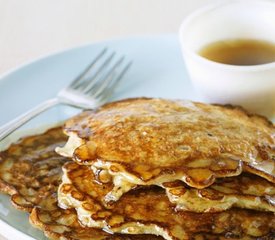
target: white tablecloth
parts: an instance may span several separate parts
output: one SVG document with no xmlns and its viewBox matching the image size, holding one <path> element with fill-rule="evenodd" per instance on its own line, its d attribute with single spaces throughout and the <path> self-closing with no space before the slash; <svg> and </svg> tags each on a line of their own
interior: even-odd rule
<svg viewBox="0 0 275 240">
<path fill-rule="evenodd" d="M 26 62 L 47 54 L 64 49 L 86 43 L 98 41 L 111 38 L 133 35 L 154 34 L 177 32 L 182 19 L 193 10 L 210 2 L 215 2 L 218 0 L 57 0 L 26 0 L 22 1 L 16 0 L 0 0 L 0 74 L 12 69 Z M 0 236 L 0 240 L 6 239 Z"/>
</svg>

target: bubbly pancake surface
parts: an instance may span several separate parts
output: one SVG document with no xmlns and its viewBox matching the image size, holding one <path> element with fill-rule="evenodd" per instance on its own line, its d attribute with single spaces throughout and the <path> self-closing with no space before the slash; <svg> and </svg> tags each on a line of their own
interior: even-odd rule
<svg viewBox="0 0 275 240">
<path fill-rule="evenodd" d="M 218 106 L 179 100 L 136 98 L 115 102 L 105 105 L 97 110 L 85 112 L 67 121 L 64 132 L 71 137 L 68 143 L 64 148 L 57 149 L 60 154 L 74 158 L 77 163 L 85 165 L 91 165 L 95 168 L 108 170 L 112 176 L 115 184 L 109 195 L 109 199 L 115 201 L 119 199 L 123 193 L 128 191 L 138 185 L 160 185 L 165 182 L 180 180 L 193 187 L 201 189 L 211 185 L 218 178 L 234 176 L 238 175 L 243 171 L 249 172 L 262 177 L 275 184 L 275 129 L 272 123 L 261 117 L 254 115 L 250 115 L 241 109 L 227 106 Z"/>
<path fill-rule="evenodd" d="M 105 179 L 104 183 L 99 181 L 99 179 L 88 166 L 81 166 L 75 163 L 72 162 L 64 164 L 63 169 L 64 173 L 58 193 L 58 197 L 59 205 L 63 208 L 75 208 L 78 214 L 78 218 L 83 225 L 91 227 L 104 228 L 117 233 L 127 233 L 132 234 L 147 233 L 160 235 L 166 239 L 192 239 L 193 235 L 204 233 L 229 235 L 241 238 L 244 234 L 253 237 L 258 237 L 273 233 L 275 226 L 275 218 L 274 213 L 253 211 L 233 208 L 224 212 L 212 213 L 198 213 L 175 210 L 175 205 L 170 202 L 167 197 L 164 190 L 158 187 L 151 187 L 135 189 L 123 195 L 119 201 L 107 206 L 104 203 L 104 197 L 112 187 L 113 183 L 106 177 L 100 179 Z M 99 175 L 107 173 L 103 173 L 99 173 Z"/>
<path fill-rule="evenodd" d="M 27 137 L 17 143 L 10 146 L 6 151 L 0 152 L 0 191 L 11 195 L 11 202 L 17 209 L 30 212 L 30 221 L 34 227 L 41 229 L 47 237 L 51 239 L 74 240 L 158 240 L 162 238 L 151 235 L 142 235 L 138 236 L 134 235 L 111 235 L 99 229 L 89 228 L 85 228 L 79 224 L 76 212 L 72 209 L 64 210 L 58 207 L 57 202 L 57 191 L 58 187 L 61 182 L 62 170 L 61 168 L 64 163 L 69 161 L 69 159 L 57 155 L 53 149 L 64 144 L 67 138 L 62 132 L 62 128 L 54 128 L 40 135 Z"/>
<path fill-rule="evenodd" d="M 57 187 L 60 183 L 62 174 L 62 165 L 69 160 L 68 159 L 58 155 L 54 150 L 57 146 L 61 146 L 68 139 L 62 132 L 61 128 L 54 128 L 41 135 L 27 137 L 12 145 L 6 150 L 0 153 L 0 191 L 11 195 L 12 204 L 18 209 L 30 212 L 34 206 L 40 206 L 47 205 L 45 198 L 56 194 Z"/>
</svg>

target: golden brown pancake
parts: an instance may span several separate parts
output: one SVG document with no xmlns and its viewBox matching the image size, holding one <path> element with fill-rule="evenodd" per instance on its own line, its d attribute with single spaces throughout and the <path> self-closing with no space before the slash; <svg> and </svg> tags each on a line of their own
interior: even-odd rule
<svg viewBox="0 0 275 240">
<path fill-rule="evenodd" d="M 23 139 L 17 143 L 10 146 L 7 150 L 0 153 L 0 191 L 11 195 L 11 202 L 17 209 L 30 212 L 30 221 L 34 227 L 41 229 L 47 237 L 52 239 L 89 240 L 142 240 L 158 240 L 162 239 L 151 235 L 132 236 L 124 235 L 111 235 L 99 229 L 85 228 L 79 224 L 75 210 L 64 210 L 58 207 L 57 202 L 57 189 L 61 181 L 62 172 L 61 168 L 64 163 L 69 160 L 56 154 L 54 150 L 56 146 L 60 146 L 64 144 L 67 138 L 62 132 L 61 128 L 56 128 L 50 130 L 43 134 L 29 137 Z"/>
<path fill-rule="evenodd" d="M 50 212 L 41 210 L 40 208 L 36 208 L 32 211 L 30 219 L 36 227 L 44 231 L 45 235 L 51 239 L 59 239 L 66 240 L 64 239 L 73 240 L 106 240 L 162 240 L 163 238 L 159 236 L 140 234 L 142 235 L 127 235 L 123 234 L 119 235 L 117 234 L 111 235 L 95 229 L 93 228 L 78 228 L 80 227 L 73 228 L 66 225 L 61 225 L 58 218 L 57 218 Z M 222 234 L 209 234 L 202 233 L 193 235 L 190 239 L 195 240 L 229 240 L 240 239 L 232 234 L 228 234 L 225 236 Z M 72 213 L 70 216 L 70 212 L 66 211 L 67 212 L 60 212 L 64 218 L 60 221 L 66 221 L 66 217 L 67 218 L 71 219 L 66 222 L 72 222 L 71 218 L 75 220 L 76 214 Z M 273 240 L 274 235 L 272 233 L 263 237 L 257 238 L 257 240 Z M 256 238 L 243 234 L 241 240 L 252 240 Z M 57 215 L 60 213 L 56 212 L 54 213 Z"/>
<path fill-rule="evenodd" d="M 107 104 L 94 111 L 87 111 L 67 121 L 64 130 L 70 137 L 68 144 L 63 148 L 56 149 L 59 153 L 73 158 L 78 164 L 91 165 L 95 168 L 108 170 L 114 178 L 115 187 L 109 194 L 109 199 L 115 201 L 124 193 L 138 185 L 160 185 L 165 182 L 172 182 L 179 179 L 192 187 L 202 189 L 214 183 L 217 178 L 229 177 L 240 175 L 243 171 L 252 173 L 262 177 L 275 184 L 275 129 L 272 123 L 262 117 L 251 115 L 239 108 L 224 106 L 211 105 L 180 100 L 173 100 L 138 98 L 120 101 Z"/>
<path fill-rule="evenodd" d="M 57 205 L 57 200 L 56 196 L 57 188 L 61 179 L 61 167 L 68 159 L 58 156 L 54 151 L 55 147 L 63 145 L 66 139 L 60 128 L 50 130 L 43 134 L 25 138 L 18 143 L 14 144 L 7 150 L 0 153 L 1 158 L 0 165 L 0 185 L 1 191 L 11 195 L 13 205 L 18 209 L 31 212 L 30 221 L 34 227 L 41 229 L 47 237 L 51 239 L 93 240 L 159 240 L 163 238 L 151 235 L 119 235 L 117 234 L 111 235 L 98 229 L 84 227 L 79 225 L 77 216 L 74 210 L 66 210 L 60 209 Z M 203 234 L 194 236 L 194 239 L 202 240 L 222 238 L 222 236 Z"/>
<path fill-rule="evenodd" d="M 79 165 L 73 162 L 68 162 L 63 167 L 64 174 L 62 178 L 62 183 L 59 188 L 58 195 L 59 205 L 63 208 L 75 208 L 77 212 L 79 220 L 84 226 L 102 228 L 117 233 L 137 234 L 144 233 L 159 235 L 166 239 L 190 239 L 193 235 L 202 233 L 230 235 L 240 238 L 244 235 L 255 237 L 260 237 L 270 234 L 274 234 L 275 226 L 275 217 L 274 213 L 263 212 L 239 209 L 235 208 L 222 212 L 216 213 L 198 213 L 175 210 L 175 205 L 169 201 L 163 189 L 158 187 L 153 187 L 137 189 L 131 191 L 123 195 L 120 200 L 108 206 L 104 206 L 104 197 L 109 192 L 112 187 L 113 183 L 106 177 L 99 179 L 88 166 Z M 102 179 L 107 180 L 102 183 Z"/>
<path fill-rule="evenodd" d="M 61 128 L 54 128 L 41 135 L 27 137 L 16 143 L 11 145 L 7 150 L 0 153 L 0 190 L 5 193 L 11 195 L 11 202 L 18 209 L 30 212 L 34 206 L 40 206 L 47 205 L 45 198 L 55 194 L 58 186 L 61 180 L 62 171 L 61 167 L 69 159 L 57 155 L 54 150 L 57 146 L 61 146 L 67 139 L 62 133 Z"/>
<path fill-rule="evenodd" d="M 64 210 L 57 208 L 53 211 L 36 207 L 31 213 L 30 217 L 30 221 L 33 226 L 43 231 L 46 236 L 51 239 L 62 240 L 162 240 L 163 238 L 151 235 L 143 235 L 145 234 L 137 235 L 127 235 L 109 234 L 99 229 L 89 228 L 81 226 L 78 222 L 77 216 L 74 210 Z"/>
<path fill-rule="evenodd" d="M 172 203 L 176 204 L 178 209 L 196 212 L 214 212 L 223 211 L 232 207 L 235 207 L 251 209 L 263 211 L 270 211 L 275 213 L 275 188 L 274 184 L 260 177 L 250 174 L 243 174 L 234 177 L 222 178 L 217 179 L 215 183 L 208 187 L 203 189 L 199 189 L 191 188 L 179 181 L 171 183 L 163 183 L 167 195 Z"/>
</svg>

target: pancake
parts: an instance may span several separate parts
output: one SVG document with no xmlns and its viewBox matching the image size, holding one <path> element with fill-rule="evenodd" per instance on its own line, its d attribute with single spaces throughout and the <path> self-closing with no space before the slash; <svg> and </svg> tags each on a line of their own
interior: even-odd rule
<svg viewBox="0 0 275 240">
<path fill-rule="evenodd" d="M 163 238 L 151 235 L 146 235 L 142 234 L 140 235 L 128 235 L 108 234 L 108 233 L 98 229 L 81 227 L 79 223 L 75 211 L 71 210 L 67 210 L 65 211 L 59 208 L 53 211 L 50 211 L 46 209 L 42 209 L 36 206 L 31 213 L 30 217 L 30 221 L 32 225 L 39 229 L 43 231 L 46 236 L 51 239 L 62 240 L 125 240 L 162 240 Z"/>
<path fill-rule="evenodd" d="M 17 143 L 10 146 L 6 151 L 0 152 L 0 191 L 11 195 L 11 202 L 17 209 L 30 212 L 30 221 L 34 227 L 41 229 L 47 237 L 51 239 L 86 240 L 155 240 L 163 239 L 150 235 L 142 235 L 138 236 L 134 235 L 112 235 L 99 229 L 89 228 L 85 228 L 79 224 L 75 210 L 64 210 L 58 207 L 57 202 L 57 191 L 58 187 L 61 182 L 62 170 L 62 165 L 70 160 L 56 154 L 54 150 L 56 147 L 64 144 L 67 138 L 62 132 L 61 128 L 54 128 L 41 135 L 26 137 Z"/>
<path fill-rule="evenodd" d="M 68 227 L 69 224 L 61 225 L 59 221 L 51 212 L 45 211 L 39 208 L 36 208 L 32 211 L 30 219 L 33 223 L 37 227 L 43 231 L 48 238 L 53 239 L 59 239 L 66 240 L 64 239 L 73 240 L 162 240 L 163 238 L 159 236 L 140 234 L 142 235 L 127 235 L 123 234 L 119 235 L 117 234 L 111 235 L 95 229 L 91 228 L 75 227 L 77 228 Z M 192 235 L 192 240 L 226 240 L 230 239 L 233 240 L 235 239 L 240 239 L 232 234 L 225 236 L 221 234 L 208 234 L 203 233 L 199 234 Z M 66 215 L 64 212 L 60 212 L 61 215 L 65 215 L 66 217 L 74 220 L 76 215 L 72 212 L 66 210 Z M 263 237 L 257 238 L 257 240 L 272 240 L 274 236 L 271 232 L 270 234 Z M 251 240 L 256 238 L 243 234 L 242 236 L 242 240 Z M 57 212 L 54 213 L 58 216 Z"/>
<path fill-rule="evenodd" d="M 94 168 L 107 170 L 113 177 L 114 187 L 108 196 L 110 201 L 116 201 L 126 192 L 138 185 L 161 185 L 165 182 L 182 181 L 191 187 L 202 189 L 214 183 L 217 178 L 231 177 L 239 175 L 243 172 L 250 172 L 275 184 L 275 129 L 272 123 L 260 116 L 252 115 L 237 107 L 211 105 L 180 100 L 173 100 L 139 98 L 120 101 L 107 104 L 96 110 L 84 112 L 66 122 L 64 132 L 71 138 L 63 148 L 56 148 L 59 154 L 70 157 L 79 164 L 90 165 Z"/>
<path fill-rule="evenodd" d="M 196 212 L 217 212 L 229 209 L 232 207 L 237 207 L 265 211 L 275 212 L 275 188 L 274 184 L 260 177 L 250 174 L 243 173 L 243 174 L 234 177 L 222 178 L 217 179 L 215 183 L 208 187 L 203 189 L 190 188 L 189 186 L 179 181 L 164 183 L 159 185 L 166 190 L 166 193 L 170 201 L 176 205 L 177 209 Z M 120 197 L 125 192 L 125 190 L 137 187 L 137 185 L 134 185 L 127 183 L 121 183 L 120 188 L 113 188 L 108 192 L 104 198 L 104 204 L 107 205 L 117 200 L 117 193 Z M 104 169 L 99 170 L 99 169 L 92 167 L 94 174 L 101 176 L 99 172 L 106 172 Z M 107 170 L 110 180 L 112 177 Z"/>
<path fill-rule="evenodd" d="M 48 196 L 55 195 L 58 187 L 61 181 L 62 169 L 62 165 L 69 160 L 68 159 L 57 155 L 54 150 L 57 146 L 61 146 L 66 141 L 67 137 L 62 134 L 61 128 L 54 128 L 41 135 L 27 137 L 16 143 L 11 145 L 6 151 L 0 152 L 0 191 L 11 195 L 11 202 L 17 209 L 29 212 L 31 212 L 34 206 L 42 206 L 47 205 Z"/>
<path fill-rule="evenodd" d="M 166 239 L 191 239 L 193 235 L 204 233 L 215 234 L 221 234 L 224 236 L 229 236 L 241 238 L 245 235 L 252 237 L 260 237 L 270 234 L 275 238 L 275 217 L 274 213 L 256 211 L 233 208 L 224 212 L 214 213 L 198 213 L 175 210 L 175 205 L 170 202 L 167 197 L 164 189 L 155 186 L 145 188 L 135 189 L 123 195 L 120 200 L 108 206 L 104 206 L 104 197 L 109 192 L 113 185 L 112 181 L 108 181 L 108 177 L 100 178 L 107 180 L 103 182 L 98 178 L 88 166 L 79 165 L 73 162 L 68 162 L 63 167 L 64 174 L 62 178 L 62 184 L 59 186 L 58 195 L 59 206 L 65 209 L 69 209 L 74 208 L 77 212 L 79 221 L 85 226 L 89 227 L 102 228 L 113 233 L 136 234 L 144 233 L 158 235 Z"/>
<path fill-rule="evenodd" d="M 244 174 L 238 175 L 240 176 L 217 179 L 215 183 L 204 189 L 197 189 L 188 187 L 181 182 L 165 183 L 163 184 L 167 195 L 170 201 L 176 205 L 178 209 L 196 212 L 217 212 L 226 210 L 235 207 L 258 210 L 261 211 L 270 211 L 275 213 L 275 188 L 274 184 L 269 182 L 262 178 L 251 174 Z"/>
<path fill-rule="evenodd" d="M 0 190 L 5 193 L 11 195 L 13 205 L 18 209 L 25 211 L 30 212 L 30 221 L 33 226 L 43 231 L 46 236 L 51 239 L 94 240 L 161 240 L 161 237 L 150 235 L 127 235 L 109 234 L 99 229 L 90 228 L 86 228 L 80 225 L 77 218 L 76 212 L 72 209 L 64 210 L 58 207 L 57 202 L 57 189 L 61 180 L 61 167 L 68 159 L 58 156 L 54 151 L 54 147 L 62 145 L 66 141 L 66 137 L 62 133 L 61 128 L 56 128 L 50 130 L 43 134 L 22 139 L 19 143 L 14 144 L 7 150 L 0 153 Z M 222 238 L 222 236 L 203 234 L 196 234 L 193 239 L 201 240 Z"/>
</svg>

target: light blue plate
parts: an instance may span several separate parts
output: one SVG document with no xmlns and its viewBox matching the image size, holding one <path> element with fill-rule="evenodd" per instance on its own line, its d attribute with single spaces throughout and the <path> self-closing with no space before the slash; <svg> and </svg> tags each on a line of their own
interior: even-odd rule
<svg viewBox="0 0 275 240">
<path fill-rule="evenodd" d="M 174 35 L 163 35 L 165 36 L 145 37 L 135 37 L 92 44 L 69 50 L 43 58 L 23 66 L 3 76 L 0 81 L 0 126 L 44 100 L 55 96 L 59 89 L 67 84 L 79 74 L 83 69 L 98 53 L 102 48 L 107 47 L 127 56 L 128 58 L 133 60 L 133 64 L 130 70 L 125 76 L 113 97 L 111 100 L 133 97 L 138 97 L 145 96 L 149 97 L 182 98 L 194 100 L 200 100 L 194 92 L 187 75 L 181 54 L 177 37 Z M 43 234 L 29 225 L 27 214 L 14 209 L 9 202 L 9 197 L 0 194 L 0 233 L 11 239 L 44 239 Z M 48 111 L 29 123 L 23 128 L 35 128 L 42 125 L 48 125 L 65 119 L 78 112 L 72 108 L 61 106 Z M 14 141 L 16 136 L 12 135 L 9 140 Z"/>
</svg>

